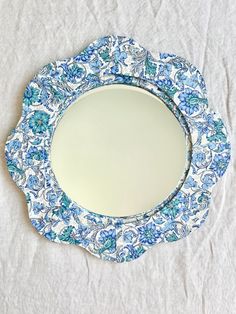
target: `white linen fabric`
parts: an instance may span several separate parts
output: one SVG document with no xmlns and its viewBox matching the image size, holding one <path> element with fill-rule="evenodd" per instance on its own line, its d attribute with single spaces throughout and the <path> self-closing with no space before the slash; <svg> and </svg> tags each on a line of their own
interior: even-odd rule
<svg viewBox="0 0 236 314">
<path fill-rule="evenodd" d="M 236 313 L 236 307 L 236 161 L 235 156 L 236 138 L 236 64 L 235 60 L 236 46 L 236 2 L 232 0 L 195 0 L 191 1 L 183 0 L 138 0 L 106 0 L 102 1 L 90 0 L 78 1 L 0 0 L 0 213 L 0 313 L 20 313 L 93 313 L 157 313 L 161 314 L 184 313 L 198 314 L 203 313 Z M 97 38 L 109 34 L 122 35 L 132 37 L 155 56 L 159 52 L 167 52 L 174 53 L 185 58 L 198 67 L 206 80 L 210 106 L 220 113 L 228 130 L 232 146 L 232 156 L 230 165 L 225 175 L 214 188 L 209 217 L 201 228 L 184 239 L 174 243 L 156 245 L 135 261 L 121 264 L 101 261 L 77 246 L 56 244 L 45 239 L 34 230 L 28 218 L 26 203 L 24 196 L 11 179 L 6 167 L 4 152 L 5 139 L 20 117 L 23 92 L 27 83 L 42 66 L 50 62 L 74 55 Z"/>
</svg>

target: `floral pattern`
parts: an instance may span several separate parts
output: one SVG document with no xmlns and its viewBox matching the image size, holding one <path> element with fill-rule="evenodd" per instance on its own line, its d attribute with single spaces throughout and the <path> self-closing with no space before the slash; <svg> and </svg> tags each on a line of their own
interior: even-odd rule
<svg viewBox="0 0 236 314">
<path fill-rule="evenodd" d="M 24 94 L 24 101 L 26 105 L 31 105 L 36 101 L 37 101 L 39 93 L 39 90 L 33 87 L 29 86 L 27 86 L 27 87 Z"/>
<path fill-rule="evenodd" d="M 48 64 L 38 73 L 28 85 L 24 94 L 22 115 L 16 127 L 9 136 L 5 148 L 5 152 L 8 170 L 13 179 L 26 196 L 30 220 L 37 231 L 51 241 L 79 245 L 98 257 L 115 262 L 122 262 L 134 260 L 156 243 L 175 241 L 187 236 L 191 231 L 200 227 L 207 217 L 212 188 L 225 172 L 230 160 L 230 145 L 225 127 L 220 117 L 209 109 L 204 79 L 197 69 L 187 61 L 173 54 L 161 53 L 155 59 L 151 54 L 132 39 L 119 36 L 109 36 L 98 39 L 76 56 Z M 53 133 L 64 112 L 76 99 L 89 90 L 111 84 L 126 84 L 143 88 L 163 100 L 179 121 L 185 132 L 188 151 L 188 159 L 185 172 L 175 191 L 162 203 L 148 211 L 138 215 L 118 218 L 95 214 L 69 199 L 59 186 L 50 165 L 50 149 Z"/>
<path fill-rule="evenodd" d="M 187 88 L 186 88 L 184 92 L 181 92 L 179 96 L 178 96 L 180 101 L 179 108 L 179 109 L 183 111 L 188 115 L 193 115 L 194 113 L 199 111 L 199 105 L 202 103 L 206 103 L 207 101 L 206 99 L 202 99 L 200 93 L 195 90 L 194 90 Z"/>
<path fill-rule="evenodd" d="M 29 122 L 29 126 L 33 133 L 36 134 L 41 134 L 47 131 L 48 127 L 49 119 L 49 114 L 40 110 L 36 110 L 33 115 L 30 117 Z"/>
<path fill-rule="evenodd" d="M 152 222 L 138 228 L 138 229 L 140 236 L 140 241 L 141 243 L 150 245 L 155 244 L 157 240 L 160 236 L 160 232 L 157 228 L 156 224 L 155 224 Z"/>
</svg>

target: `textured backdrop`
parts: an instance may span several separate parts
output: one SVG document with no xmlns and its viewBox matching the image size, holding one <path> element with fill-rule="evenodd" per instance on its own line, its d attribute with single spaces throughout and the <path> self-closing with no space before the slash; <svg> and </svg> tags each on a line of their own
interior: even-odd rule
<svg viewBox="0 0 236 314">
<path fill-rule="evenodd" d="M 161 313 L 198 313 L 236 313 L 236 162 L 234 151 L 236 144 L 236 86 L 234 80 L 236 76 L 236 0 L 204 0 L 200 1 L 174 0 L 118 0 L 89 1 L 63 0 L 38 1 L 34 0 L 0 0 L 0 218 L 0 313 L 20 313 L 51 313 L 129 313 Z M 74 55 L 96 38 L 111 34 L 130 36 L 155 55 L 160 51 L 174 53 L 187 59 L 199 68 L 205 78 L 208 89 L 210 105 L 222 115 L 230 136 L 233 149 L 231 164 L 222 180 L 215 186 L 209 217 L 204 225 L 185 239 L 175 243 L 156 245 L 140 258 L 130 263 L 115 264 L 97 259 L 82 249 L 74 246 L 59 245 L 42 238 L 33 228 L 28 219 L 25 199 L 11 179 L 7 171 L 3 154 L 6 137 L 20 117 L 22 96 L 26 84 L 42 66 L 52 61 Z"/>
</svg>

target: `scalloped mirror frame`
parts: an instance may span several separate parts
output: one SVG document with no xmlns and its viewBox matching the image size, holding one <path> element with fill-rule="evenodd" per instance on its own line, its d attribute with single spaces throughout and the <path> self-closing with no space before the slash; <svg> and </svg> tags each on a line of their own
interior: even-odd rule
<svg viewBox="0 0 236 314">
<path fill-rule="evenodd" d="M 135 260 L 156 243 L 175 241 L 188 235 L 191 231 L 199 228 L 207 218 L 212 189 L 218 180 L 225 172 L 230 159 L 230 145 L 225 127 L 220 117 L 208 107 L 207 93 L 204 80 L 197 68 L 184 59 L 173 54 L 161 53 L 155 58 L 144 48 L 132 39 L 120 36 L 106 36 L 95 41 L 76 56 L 46 65 L 31 81 L 27 86 L 24 94 L 22 116 L 6 141 L 5 152 L 8 169 L 13 179 L 26 196 L 30 220 L 37 231 L 51 241 L 78 245 L 86 249 L 92 254 L 105 260 L 120 262 Z M 54 131 L 66 109 L 83 94 L 92 89 L 110 84 L 125 84 L 145 89 L 160 98 L 174 114 L 184 128 L 190 149 L 188 159 L 189 164 L 181 183 L 165 201 L 146 212 L 137 215 L 125 217 L 111 217 L 94 213 L 71 200 L 59 186 L 51 167 L 50 158 L 50 147 Z"/>
</svg>

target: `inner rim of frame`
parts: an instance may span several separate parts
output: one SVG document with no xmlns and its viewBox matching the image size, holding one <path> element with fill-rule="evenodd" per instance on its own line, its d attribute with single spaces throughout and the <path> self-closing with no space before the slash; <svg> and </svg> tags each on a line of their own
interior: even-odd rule
<svg viewBox="0 0 236 314">
<path fill-rule="evenodd" d="M 65 111 L 55 130 L 51 146 L 51 162 L 54 173 L 59 185 L 66 194 L 81 207 L 88 208 L 90 212 L 115 217 L 129 217 L 149 212 L 164 205 L 178 192 L 185 178 L 189 165 L 189 154 L 187 142 L 187 135 L 180 120 L 167 104 L 154 94 L 152 90 L 148 91 L 148 87 L 142 88 L 127 85 L 114 84 L 92 89 L 81 96 Z M 162 154 L 165 141 L 176 135 L 172 132 L 180 132 L 181 129 L 182 135 L 172 140 L 180 140 L 184 154 L 180 160 L 181 153 L 168 147 L 166 156 Z M 171 130 L 166 129 L 168 137 L 162 141 L 164 133 L 160 136 L 160 128 L 156 135 L 157 143 L 150 142 L 150 136 L 159 129 L 155 127 L 155 119 L 163 127 L 170 121 L 177 121 L 178 127 Z M 167 184 L 170 179 L 170 171 L 175 172 L 176 161 L 179 157 L 179 168 L 173 184 Z M 122 118 L 122 113 L 113 108 L 123 107 L 126 111 L 126 117 Z M 110 98 L 113 92 L 113 101 L 104 105 L 104 96 Z M 164 121 L 158 120 L 158 110 L 164 111 Z M 132 102 L 131 108 L 126 107 L 131 105 L 122 100 L 122 94 Z M 133 128 L 133 134 L 123 134 L 128 127 Z M 138 142 L 143 148 L 138 152 L 134 142 Z M 142 104 L 138 106 L 134 101 L 141 98 Z M 136 179 L 130 182 L 130 176 L 136 173 Z M 103 118 L 104 114 L 109 122 L 106 127 Z M 99 132 L 106 138 L 101 141 L 99 137 Z M 119 166 L 114 157 L 120 154 L 118 158 Z M 163 193 L 163 186 L 167 186 L 165 191 Z M 155 169 L 155 158 L 158 165 Z M 122 149 L 122 145 L 126 146 L 126 150 Z M 101 118 L 96 120 L 96 114 Z M 113 102 L 118 99 L 118 104 Z M 132 93 L 136 98 L 132 99 Z M 106 167 L 107 173 L 103 173 Z M 166 160 L 165 164 L 159 165 Z M 167 159 L 170 153 L 171 158 Z M 110 125 L 110 129 L 105 128 Z M 177 144 L 172 141 L 172 145 Z M 138 130 L 137 125 L 142 131 Z M 120 192 L 117 190 L 122 187 Z M 161 153 L 163 157 L 159 158 Z M 172 160 L 172 164 L 168 161 Z"/>
</svg>

